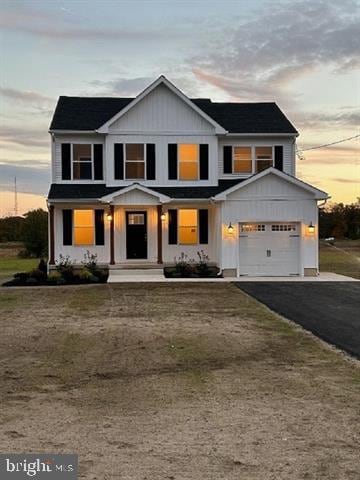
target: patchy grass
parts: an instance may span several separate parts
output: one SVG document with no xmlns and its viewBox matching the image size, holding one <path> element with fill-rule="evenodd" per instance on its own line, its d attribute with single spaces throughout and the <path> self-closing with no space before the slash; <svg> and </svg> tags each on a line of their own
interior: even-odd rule
<svg viewBox="0 0 360 480">
<path fill-rule="evenodd" d="M 337 240 L 332 246 L 324 241 L 320 241 L 320 251 L 319 253 L 320 271 L 332 272 L 360 279 L 360 240 Z"/>
<path fill-rule="evenodd" d="M 80 478 L 102 478 L 105 470 L 109 478 L 116 478 L 121 465 L 121 475 L 132 480 L 178 478 L 249 480 L 284 478 L 291 480 L 303 478 L 356 480 L 359 469 L 358 401 L 360 390 L 360 370 L 358 362 L 349 360 L 292 324 L 283 320 L 231 284 L 120 284 L 8 291 L 0 290 L 0 395 L 2 400 L 0 439 L 4 451 L 53 450 L 58 452 L 75 451 L 79 454 Z"/>
<path fill-rule="evenodd" d="M 11 279 L 15 273 L 20 272 L 28 271 L 37 267 L 40 259 L 28 258 L 19 258 L 18 253 L 23 247 L 22 243 L 16 242 L 8 242 L 4 243 L 0 243 L 0 285 L 4 282 Z"/>
</svg>

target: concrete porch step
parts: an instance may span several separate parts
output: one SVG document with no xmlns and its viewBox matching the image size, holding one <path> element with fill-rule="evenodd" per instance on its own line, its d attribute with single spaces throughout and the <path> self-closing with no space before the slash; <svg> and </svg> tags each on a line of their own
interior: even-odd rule
<svg viewBox="0 0 360 480">
<path fill-rule="evenodd" d="M 119 269 L 111 269 L 109 272 L 108 283 L 116 283 L 132 281 L 158 281 L 164 279 L 163 269 L 159 268 L 129 268 L 131 269 L 124 268 Z"/>
</svg>

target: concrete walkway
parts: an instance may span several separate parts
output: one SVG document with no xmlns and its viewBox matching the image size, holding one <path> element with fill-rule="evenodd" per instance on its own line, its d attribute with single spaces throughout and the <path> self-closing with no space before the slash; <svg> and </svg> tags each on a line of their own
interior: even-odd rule
<svg viewBox="0 0 360 480">
<path fill-rule="evenodd" d="M 154 276 L 148 273 L 142 275 L 136 274 L 131 274 L 129 270 L 129 275 L 125 275 L 125 274 L 109 277 L 108 283 L 112 283 L 151 282 L 149 283 L 158 282 L 219 282 L 290 282 L 288 283 L 297 282 L 358 282 L 360 281 L 353 278 L 329 272 L 324 272 L 316 277 L 246 277 L 248 276 L 240 277 L 212 278 L 166 278 L 157 272 Z"/>
</svg>

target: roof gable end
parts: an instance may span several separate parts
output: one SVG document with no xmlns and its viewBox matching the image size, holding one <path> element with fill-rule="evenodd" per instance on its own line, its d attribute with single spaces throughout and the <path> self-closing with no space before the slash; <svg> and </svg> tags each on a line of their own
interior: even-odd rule
<svg viewBox="0 0 360 480">
<path fill-rule="evenodd" d="M 164 76 L 161 76 L 150 85 L 134 99 L 103 124 L 97 131 L 99 133 L 108 133 L 111 126 L 127 114 L 132 109 L 150 94 L 158 87 L 163 84 L 166 87 L 175 95 L 183 101 L 191 110 L 195 112 L 203 119 L 215 129 L 215 133 L 222 134 L 227 133 L 226 130 L 205 112 L 194 103 Z"/>
</svg>

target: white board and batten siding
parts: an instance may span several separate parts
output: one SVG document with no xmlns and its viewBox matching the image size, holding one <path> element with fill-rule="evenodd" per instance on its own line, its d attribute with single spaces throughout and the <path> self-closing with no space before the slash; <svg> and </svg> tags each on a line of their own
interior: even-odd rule
<svg viewBox="0 0 360 480">
<path fill-rule="evenodd" d="M 224 174 L 223 165 L 223 147 L 226 145 L 245 147 L 270 146 L 283 145 L 283 171 L 291 175 L 295 176 L 295 138 L 288 137 L 263 136 L 259 135 L 257 136 L 252 136 L 246 137 L 242 136 L 236 137 L 237 136 L 221 137 L 219 139 L 218 173 L 219 178 L 227 179 L 228 178 L 246 178 L 250 175 L 232 174 Z"/>
<path fill-rule="evenodd" d="M 279 275 L 287 269 L 287 275 L 298 272 L 291 270 L 295 268 L 287 257 L 297 247 L 296 261 L 299 265 L 298 273 L 303 276 L 304 268 L 318 268 L 318 242 L 317 238 L 318 216 L 317 202 L 312 194 L 292 184 L 282 181 L 273 175 L 268 175 L 228 195 L 227 200 L 221 203 L 222 244 L 221 249 L 221 268 L 226 269 L 237 268 L 237 272 L 240 273 L 240 254 L 246 254 L 246 244 L 249 252 L 251 239 L 244 241 L 244 245 L 240 247 L 241 237 L 241 224 L 265 224 L 266 233 L 264 241 L 259 244 L 258 238 L 254 234 L 254 255 L 256 249 L 262 249 L 264 254 L 268 250 L 274 250 L 274 255 L 283 265 L 278 268 Z M 299 234 L 298 240 L 281 232 L 271 232 L 272 224 L 296 224 L 296 233 Z M 311 223 L 315 226 L 316 230 L 315 234 L 309 235 L 307 226 Z M 283 248 L 287 248 L 288 252 L 281 257 L 281 253 L 277 252 L 278 244 Z M 226 227 L 231 223 L 235 231 L 230 235 Z M 284 266 L 286 262 L 291 263 L 290 268 Z M 281 233 L 276 237 L 275 233 Z"/>
<path fill-rule="evenodd" d="M 137 134 L 148 133 L 191 134 L 215 134 L 215 127 L 172 92 L 164 85 L 159 85 L 139 102 L 118 119 L 113 122 L 109 127 L 109 133 L 133 133 Z"/>
</svg>

